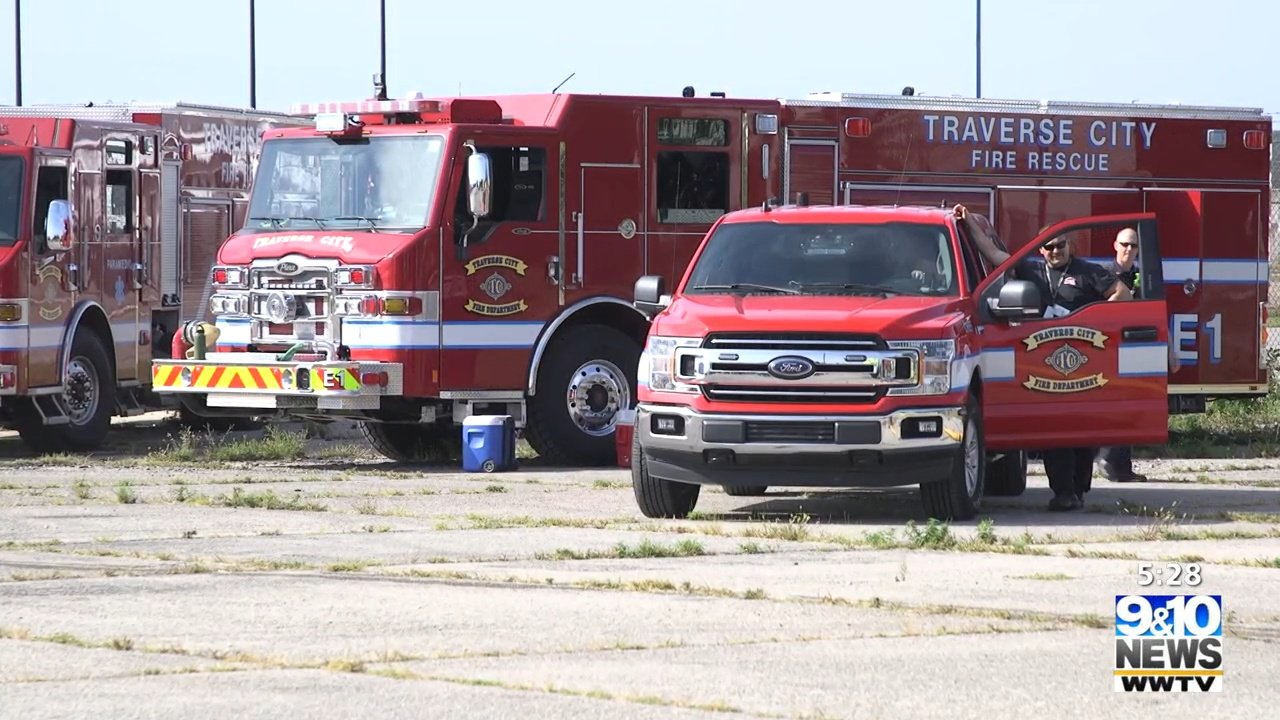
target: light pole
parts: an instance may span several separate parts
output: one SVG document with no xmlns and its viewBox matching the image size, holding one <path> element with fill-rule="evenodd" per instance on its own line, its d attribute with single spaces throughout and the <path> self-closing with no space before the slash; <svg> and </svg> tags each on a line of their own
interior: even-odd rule
<svg viewBox="0 0 1280 720">
<path fill-rule="evenodd" d="M 975 50 L 976 54 L 976 62 L 975 66 L 976 72 L 976 97 L 981 99 L 981 4 L 981 0 L 976 0 L 976 46 Z"/>
<path fill-rule="evenodd" d="M 380 0 L 380 67 L 379 100 L 383 100 L 387 99 L 386 56 L 386 4 L 385 0 Z"/>
<path fill-rule="evenodd" d="M 256 24 L 255 1 L 249 0 L 249 54 L 250 76 L 250 107 L 256 109 Z"/>
<path fill-rule="evenodd" d="M 22 106 L 22 73 L 21 62 L 22 58 L 21 47 L 21 17 L 20 0 L 14 0 L 15 16 L 15 106 Z"/>
</svg>

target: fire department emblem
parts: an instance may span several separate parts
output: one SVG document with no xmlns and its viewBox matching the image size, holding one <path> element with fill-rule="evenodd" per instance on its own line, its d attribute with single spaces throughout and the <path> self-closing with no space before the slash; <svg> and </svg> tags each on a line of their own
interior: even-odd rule
<svg viewBox="0 0 1280 720">
<path fill-rule="evenodd" d="M 511 283 L 495 271 L 480 286 L 482 291 L 492 299 L 496 301 L 506 294 L 512 287 Z"/>
<path fill-rule="evenodd" d="M 1046 364 L 1060 373 L 1065 377 L 1071 375 L 1088 361 L 1088 357 L 1071 345 L 1062 345 L 1045 359 Z"/>
</svg>

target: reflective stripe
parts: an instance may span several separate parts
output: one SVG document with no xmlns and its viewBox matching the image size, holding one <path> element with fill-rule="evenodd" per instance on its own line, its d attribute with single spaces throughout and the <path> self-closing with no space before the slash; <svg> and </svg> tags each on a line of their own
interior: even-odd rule
<svg viewBox="0 0 1280 720">
<path fill-rule="evenodd" d="M 1164 343 L 1129 343 L 1120 345 L 1118 351 L 1118 375 L 1129 377 L 1156 376 L 1164 376 L 1168 374 L 1169 357 L 1168 346 Z"/>
<path fill-rule="evenodd" d="M 1010 348 L 984 349 L 981 354 L 980 365 L 982 369 L 984 380 L 995 381 L 1007 381 L 1015 379 L 1016 361 L 1015 351 Z"/>
</svg>

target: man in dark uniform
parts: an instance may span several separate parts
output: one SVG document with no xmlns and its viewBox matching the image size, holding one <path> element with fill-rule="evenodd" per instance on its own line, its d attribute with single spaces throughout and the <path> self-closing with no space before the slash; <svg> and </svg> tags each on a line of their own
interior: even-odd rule
<svg viewBox="0 0 1280 720">
<path fill-rule="evenodd" d="M 1064 316 L 1087 304 L 1100 301 L 1129 300 L 1132 296 L 1128 287 L 1107 269 L 1074 256 L 1074 248 L 1069 237 L 1057 237 L 1039 249 L 1044 263 L 1027 258 L 1014 267 L 1014 277 L 1037 284 L 1048 305 L 1044 317 L 1049 318 Z M 1090 490 L 1097 448 L 1056 448 L 1042 451 L 1044 466 L 1054 496 L 1049 503 L 1049 509 L 1055 512 L 1083 508 L 1083 497 Z M 979 250 L 992 265 L 998 265 L 1009 257 L 1009 253 L 1000 249 L 985 230 L 971 218 L 963 204 L 954 208 L 956 218 L 966 226 Z"/>
<path fill-rule="evenodd" d="M 1139 245 L 1136 231 L 1127 227 L 1119 232 L 1114 242 L 1115 260 L 1108 266 L 1108 270 L 1124 283 L 1135 296 L 1138 294 L 1139 273 L 1135 262 L 1139 255 Z M 1101 472 L 1112 482 L 1147 482 L 1147 477 L 1133 471 L 1131 447 L 1127 446 L 1102 447 L 1098 460 Z"/>
</svg>

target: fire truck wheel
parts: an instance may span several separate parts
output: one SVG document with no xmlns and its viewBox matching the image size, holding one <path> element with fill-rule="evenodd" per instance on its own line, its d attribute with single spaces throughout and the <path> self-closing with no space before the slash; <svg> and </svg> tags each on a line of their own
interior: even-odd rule
<svg viewBox="0 0 1280 720">
<path fill-rule="evenodd" d="M 920 483 L 920 492 L 922 503 L 928 516 L 942 521 L 969 520 L 977 513 L 984 493 L 986 454 L 981 409 L 977 399 L 971 394 L 965 408 L 964 431 L 962 441 L 952 465 L 950 476 L 946 479 Z"/>
<path fill-rule="evenodd" d="M 44 426 L 38 414 L 20 428 L 20 436 L 36 451 L 58 450 L 86 451 L 98 448 L 108 432 L 115 409 L 115 385 L 111 362 L 105 344 L 97 334 L 85 329 L 75 333 L 66 370 L 67 378 L 62 397 L 69 422 L 65 424 Z"/>
<path fill-rule="evenodd" d="M 632 408 L 635 395 L 636 370 L 641 349 L 629 336 L 611 327 L 600 325 L 584 325 L 569 328 L 552 343 L 538 373 L 537 392 L 529 401 L 525 433 L 531 447 L 549 464 L 606 466 L 616 464 L 615 429 L 617 410 Z"/>
<path fill-rule="evenodd" d="M 366 439 L 377 452 L 394 461 L 413 464 L 448 464 L 456 462 L 460 455 L 461 427 L 454 425 L 446 426 L 373 422 L 360 422 L 359 426 Z"/>
<path fill-rule="evenodd" d="M 632 437 L 632 475 L 633 489 L 637 504 L 642 514 L 649 518 L 683 519 L 687 517 L 695 508 L 701 490 L 701 485 L 682 483 L 656 478 L 649 474 L 637 433 Z"/>
<path fill-rule="evenodd" d="M 765 494 L 768 486 L 723 486 L 723 490 L 727 495 L 740 497 L 745 496 L 760 496 Z"/>
<path fill-rule="evenodd" d="M 985 495 L 996 497 L 1014 497 L 1022 495 L 1025 491 L 1027 482 L 1027 467 L 1028 457 L 1025 451 L 1005 454 L 1000 460 L 988 464 L 985 481 Z"/>
</svg>

